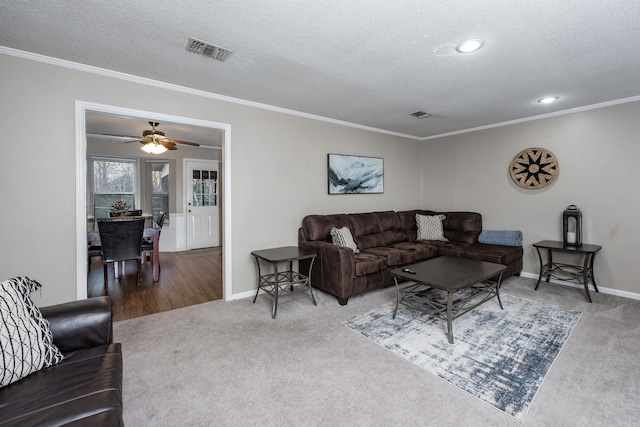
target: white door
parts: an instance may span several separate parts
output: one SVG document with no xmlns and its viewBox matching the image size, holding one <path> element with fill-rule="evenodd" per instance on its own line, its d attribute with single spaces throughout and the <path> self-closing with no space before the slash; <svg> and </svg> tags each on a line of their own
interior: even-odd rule
<svg viewBox="0 0 640 427">
<path fill-rule="evenodd" d="M 186 211 L 187 233 L 186 245 L 188 249 L 193 249 L 220 246 L 220 215 L 218 191 L 219 187 L 218 172 L 219 161 L 194 161 L 186 160 L 185 177 Z"/>
</svg>

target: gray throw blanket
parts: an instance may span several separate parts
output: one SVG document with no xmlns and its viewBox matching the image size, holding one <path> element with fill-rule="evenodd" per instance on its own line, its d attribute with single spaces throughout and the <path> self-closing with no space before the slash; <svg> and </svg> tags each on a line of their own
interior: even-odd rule
<svg viewBox="0 0 640 427">
<path fill-rule="evenodd" d="M 483 230 L 480 234 L 478 239 L 479 243 L 488 244 L 500 245 L 513 246 L 522 246 L 522 240 L 523 238 L 521 230 Z"/>
</svg>

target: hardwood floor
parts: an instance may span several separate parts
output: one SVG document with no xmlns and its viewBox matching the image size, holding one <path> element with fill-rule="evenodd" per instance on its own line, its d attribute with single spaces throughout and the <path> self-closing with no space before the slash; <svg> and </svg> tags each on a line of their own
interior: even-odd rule
<svg viewBox="0 0 640 427">
<path fill-rule="evenodd" d="M 118 321 L 197 304 L 222 298 L 222 251 L 220 247 L 178 252 L 160 252 L 160 280 L 154 283 L 152 279 L 152 263 L 147 261 L 142 267 L 142 286 L 136 286 L 136 261 L 126 261 L 125 276 L 115 280 L 113 266 L 109 265 L 109 295 L 113 300 L 113 311 L 114 321 Z M 103 271 L 101 258 L 93 257 L 88 280 L 88 297 L 104 295 Z"/>
</svg>

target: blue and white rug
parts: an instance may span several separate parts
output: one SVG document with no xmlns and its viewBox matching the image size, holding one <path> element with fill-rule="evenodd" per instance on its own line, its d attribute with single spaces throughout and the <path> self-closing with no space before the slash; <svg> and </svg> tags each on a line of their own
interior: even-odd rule
<svg viewBox="0 0 640 427">
<path fill-rule="evenodd" d="M 445 321 L 433 317 L 400 304 L 396 319 L 392 318 L 395 302 L 389 303 L 342 323 L 418 366 L 458 387 L 523 423 L 529 408 L 548 371 L 579 320 L 581 312 L 525 299 L 506 294 L 500 294 L 504 310 L 500 309 L 495 298 L 461 316 L 453 321 L 454 344 L 448 344 Z"/>
</svg>

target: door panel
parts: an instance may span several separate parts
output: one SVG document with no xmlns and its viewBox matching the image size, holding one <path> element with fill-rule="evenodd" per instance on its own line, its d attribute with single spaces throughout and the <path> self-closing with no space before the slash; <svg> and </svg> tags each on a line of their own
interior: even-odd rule
<svg viewBox="0 0 640 427">
<path fill-rule="evenodd" d="M 185 190 L 187 201 L 186 211 L 187 221 L 187 249 L 191 249 L 220 246 L 220 215 L 218 191 L 218 161 L 187 161 L 185 175 Z"/>
</svg>

